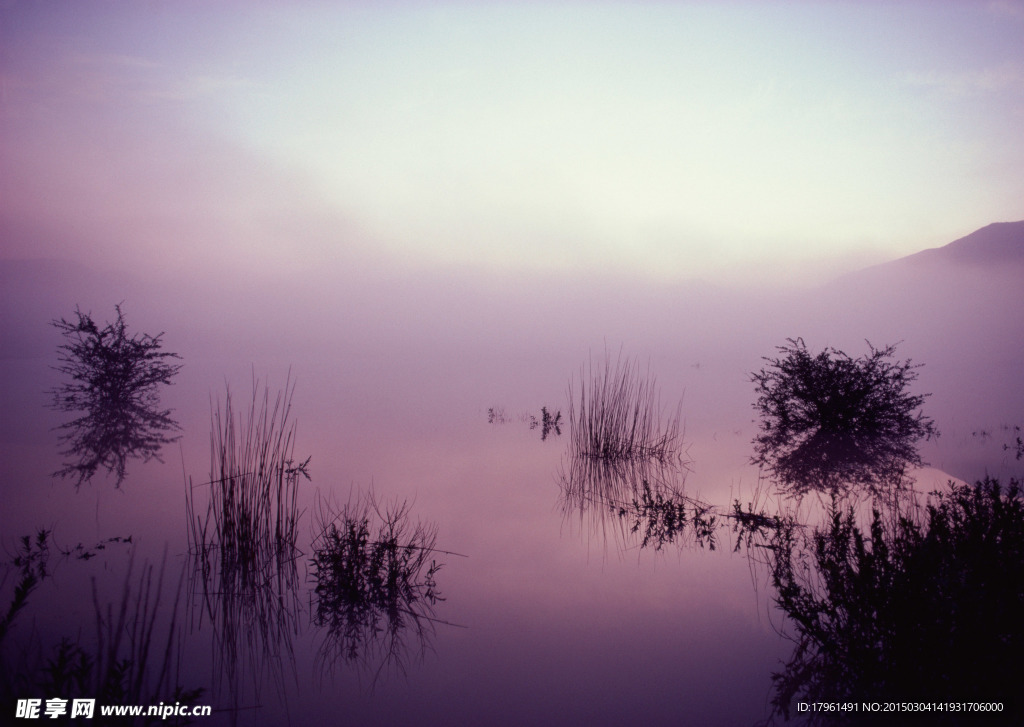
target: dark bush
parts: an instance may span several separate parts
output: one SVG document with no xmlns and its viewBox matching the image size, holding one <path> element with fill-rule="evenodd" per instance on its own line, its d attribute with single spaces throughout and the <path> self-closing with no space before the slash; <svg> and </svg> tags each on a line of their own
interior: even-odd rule
<svg viewBox="0 0 1024 727">
<path fill-rule="evenodd" d="M 759 396 L 754 406 L 761 414 L 761 433 L 756 437 L 754 463 L 765 468 L 791 493 L 799 496 L 813 490 L 832 492 L 859 485 L 875 493 L 900 478 L 907 467 L 922 465 L 916 446 L 919 440 L 938 435 L 933 422 L 919 411 L 927 395 L 909 394 L 908 387 L 917 377 L 917 366 L 908 361 L 892 361 L 896 346 L 877 349 L 869 345 L 870 354 L 855 359 L 831 347 L 812 357 L 802 339 L 788 339 L 789 346 L 779 346 L 780 358 L 765 358 L 769 365 L 751 376 Z"/>
<path fill-rule="evenodd" d="M 76 418 L 61 425 L 61 441 L 67 445 L 62 455 L 75 458 L 54 475 L 74 479 L 76 488 L 91 479 L 101 467 L 116 476 L 116 487 L 125 480 L 128 459 L 140 458 L 144 461 L 159 457 L 161 447 L 179 438 L 171 434 L 180 428 L 169 410 L 159 408 L 159 387 L 170 383 L 182 366 L 168 361 L 180 358 L 177 354 L 161 351 L 161 335 L 129 334 L 121 308 L 116 306 L 117 320 L 100 329 L 89 314 L 75 310 L 76 321 L 56 320 L 52 323 L 67 340 L 60 348 L 58 370 L 69 379 L 53 391 L 52 408 L 67 412 L 81 412 Z"/>
<path fill-rule="evenodd" d="M 989 478 L 972 486 L 952 484 L 929 504 L 922 524 L 908 517 L 875 511 L 867 535 L 856 525 L 853 512 L 833 504 L 827 526 L 808 536 L 792 524 L 777 535 L 771 561 L 775 600 L 795 627 L 796 648 L 784 671 L 775 675 L 774 714 L 790 718 L 793 701 L 835 701 L 1004 702 L 1006 712 L 983 715 L 986 723 L 1011 722 L 1020 717 L 1019 663 L 1024 643 L 1024 507 L 1019 481 L 1012 480 L 1007 488 Z M 927 713 L 928 723 L 970 723 L 979 714 Z"/>
</svg>

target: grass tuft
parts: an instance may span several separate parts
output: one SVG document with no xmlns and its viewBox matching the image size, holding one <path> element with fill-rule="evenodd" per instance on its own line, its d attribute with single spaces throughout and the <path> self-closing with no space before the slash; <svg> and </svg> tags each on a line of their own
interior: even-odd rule
<svg viewBox="0 0 1024 727">
<path fill-rule="evenodd" d="M 665 462 L 678 458 L 682 440 L 680 428 L 681 401 L 672 415 L 664 417 L 655 380 L 648 372 L 642 372 L 636 362 L 621 355 L 613 362 L 606 352 L 604 361 L 595 366 L 591 360 L 585 369 L 581 367 L 578 380 L 570 380 L 568 414 L 571 446 L 576 456 L 609 462 L 636 460 L 653 460 Z"/>
<path fill-rule="evenodd" d="M 435 618 L 434 607 L 442 599 L 435 579 L 443 564 L 437 560 L 439 554 L 458 555 L 436 549 L 437 525 L 412 520 L 407 500 L 381 504 L 370 490 L 365 494 L 356 494 L 340 511 L 321 500 L 314 515 L 315 527 L 311 565 L 315 586 L 314 624 L 325 629 L 325 638 L 320 650 L 320 661 L 328 667 L 340 660 L 372 668 L 374 683 L 386 668 L 393 667 L 404 673 L 407 658 L 411 655 L 422 658 L 430 646 L 436 623 L 446 623 Z"/>
</svg>

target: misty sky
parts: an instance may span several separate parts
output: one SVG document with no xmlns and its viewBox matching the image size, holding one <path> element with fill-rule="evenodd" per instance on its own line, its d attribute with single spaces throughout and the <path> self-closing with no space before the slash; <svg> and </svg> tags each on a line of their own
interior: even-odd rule
<svg viewBox="0 0 1024 727">
<path fill-rule="evenodd" d="M 0 220 L 4 257 L 68 257 L 114 267 L 155 266 L 169 271 L 223 267 L 252 272 L 316 269 L 369 260 L 409 270 L 620 271 L 666 278 L 739 278 L 770 268 L 788 274 L 855 267 L 946 243 L 990 222 L 1024 219 L 1024 3 L 413 3 L 125 2 L 7 0 L 0 4 Z"/>
</svg>

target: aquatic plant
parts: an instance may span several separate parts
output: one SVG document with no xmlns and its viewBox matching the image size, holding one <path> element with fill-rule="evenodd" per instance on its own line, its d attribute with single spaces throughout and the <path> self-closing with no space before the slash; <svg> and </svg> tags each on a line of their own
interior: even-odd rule
<svg viewBox="0 0 1024 727">
<path fill-rule="evenodd" d="M 761 414 L 760 432 L 754 440 L 755 454 L 751 462 L 763 467 L 794 495 L 800 496 L 810 491 L 834 492 L 847 487 L 863 487 L 873 494 L 901 481 L 906 468 L 923 464 L 916 448 L 918 441 L 939 435 L 932 420 L 919 410 L 928 395 L 911 394 L 908 389 L 917 378 L 917 366 L 908 361 L 892 361 L 896 346 L 875 349 L 869 342 L 869 354 L 855 359 L 840 350 L 828 348 L 813 356 L 799 337 L 778 348 L 780 357 L 764 359 L 768 366 L 751 375 L 758 397 L 753 407 Z"/>
<path fill-rule="evenodd" d="M 182 366 L 169 361 L 181 358 L 175 353 L 162 351 L 161 333 L 154 336 L 147 334 L 129 334 L 122 310 L 118 304 L 116 320 L 101 329 L 88 314 L 76 308 L 74 322 L 63 318 L 51 322 L 68 341 L 59 347 L 59 371 L 70 379 L 52 391 L 51 408 L 67 412 L 83 412 L 80 416 L 59 426 L 61 442 L 67 445 L 61 454 L 74 459 L 53 475 L 74 480 L 76 489 L 92 478 L 101 467 L 116 477 L 115 487 L 120 487 L 127 475 L 127 461 L 135 458 L 160 460 L 159 452 L 163 445 L 176 441 L 178 436 L 170 434 L 180 428 L 168 409 L 160 409 L 158 392 L 161 385 L 169 385 Z"/>
<path fill-rule="evenodd" d="M 1003 448 L 1004 451 L 1013 451 L 1017 460 L 1024 458 L 1024 440 L 1021 435 L 1021 425 L 1003 425 L 1002 429 L 1006 432 L 1015 435 L 1015 441 L 1004 443 Z"/>
<path fill-rule="evenodd" d="M 540 421 L 532 415 L 530 417 L 530 430 L 541 428 L 542 434 L 541 441 L 545 441 L 552 432 L 557 436 L 561 436 L 561 422 L 562 416 L 561 411 L 557 411 L 553 416 L 548 410 L 546 406 L 542 406 L 542 415 Z"/>
<path fill-rule="evenodd" d="M 296 425 L 290 416 L 294 386 L 290 376 L 271 404 L 269 388 L 254 378 L 248 412 L 236 412 L 229 387 L 211 414 L 211 456 L 209 481 L 197 485 L 188 480 L 185 494 L 192 573 L 188 590 L 189 602 L 199 607 L 191 612 L 190 627 L 199 631 L 207 624 L 213 631 L 212 648 L 216 690 L 230 698 L 232 715 L 237 717 L 246 672 L 252 676 L 257 689 L 264 674 L 272 675 L 279 690 L 283 691 L 284 665 L 294 662 L 291 639 L 298 631 L 297 560 L 301 555 L 296 545 L 299 516 L 298 487 L 301 479 L 309 480 L 309 457 L 301 461 L 295 459 Z M 205 512 L 201 512 L 200 492 L 208 492 Z"/>
<path fill-rule="evenodd" d="M 13 590 L 7 611 L 0 619 L 0 644 L 18 615 L 27 605 L 29 596 L 40 584 L 52 575 L 50 547 L 53 541 L 53 529 L 39 529 L 35 536 L 25 535 L 19 539 L 16 554 L 10 563 L 19 574 Z M 101 540 L 89 548 L 80 543 L 72 548 L 56 547 L 59 554 L 58 562 L 73 558 L 85 561 L 97 556 L 98 551 L 102 551 L 114 544 L 130 544 L 133 536 L 114 536 Z M 6 585 L 7 572 L 0 582 L 0 587 Z"/>
<path fill-rule="evenodd" d="M 561 436 L 562 411 L 556 411 L 553 415 L 545 405 L 541 410 L 541 417 L 523 412 L 513 415 L 507 414 L 504 407 L 488 407 L 488 424 L 506 424 L 514 421 L 523 422 L 529 422 L 530 430 L 541 429 L 541 438 L 544 442 L 552 433 L 556 436 Z"/>
<path fill-rule="evenodd" d="M 655 380 L 649 373 L 642 373 L 637 363 L 620 355 L 613 365 L 608 354 L 595 370 L 592 362 L 580 372 L 578 380 L 570 380 L 568 414 L 572 450 L 575 456 L 608 461 L 647 459 L 666 461 L 678 456 L 681 443 L 680 422 L 682 401 L 671 416 L 664 417 Z"/>
<path fill-rule="evenodd" d="M 635 534 L 642 531 L 641 548 L 653 547 L 657 551 L 662 550 L 666 545 L 688 541 L 711 550 L 716 550 L 716 532 L 721 522 L 713 506 L 673 489 L 655 488 L 645 479 L 639 491 L 629 502 L 611 506 L 614 513 L 620 518 L 630 523 L 630 532 Z"/>
<path fill-rule="evenodd" d="M 437 623 L 447 623 L 436 618 L 434 608 L 442 599 L 435 579 L 443 564 L 436 559 L 440 555 L 456 555 L 436 548 L 437 525 L 411 521 L 408 501 L 381 504 L 370 490 L 364 495 L 356 493 L 339 511 L 321 500 L 317 508 L 311 567 L 315 599 L 313 623 L 326 631 L 320 653 L 321 662 L 327 667 L 339 659 L 374 669 L 374 682 L 386 668 L 393 667 L 404 673 L 409 655 L 423 657 L 428 649 Z"/>
<path fill-rule="evenodd" d="M 789 719 L 794 701 L 884 701 L 911 694 L 916 702 L 944 702 L 954 692 L 962 702 L 1005 702 L 1006 712 L 986 714 L 986 722 L 1020 724 L 1021 710 L 1012 700 L 1019 692 L 1019 661 L 1024 645 L 1024 627 L 1019 616 L 1024 609 L 1024 498 L 1018 480 L 1004 486 L 988 477 L 972 486 L 950 483 L 945 491 L 936 493 L 920 518 L 901 513 L 893 518 L 875 508 L 867 533 L 858 525 L 852 509 L 833 502 L 825 524 L 809 532 L 792 526 L 780 529 L 769 553 L 775 599 L 794 631 L 795 649 L 783 671 L 773 675 L 775 691 L 772 701 L 774 715 Z M 970 714 L 930 713 L 928 724 L 957 723 Z M 844 716 L 812 714 L 808 717 L 835 723 Z"/>
<path fill-rule="evenodd" d="M 488 424 L 505 424 L 508 420 L 505 414 L 504 407 L 497 406 L 499 407 L 490 407 L 488 410 Z"/>
<path fill-rule="evenodd" d="M 276 559 L 294 557 L 298 516 L 297 494 L 299 478 L 310 479 L 308 469 L 310 459 L 299 462 L 294 457 L 296 424 L 289 420 L 294 387 L 289 376 L 285 386 L 270 407 L 269 390 L 254 379 L 248 417 L 235 413 L 229 388 L 222 407 L 220 401 L 212 413 L 211 452 L 210 491 L 205 517 L 199 517 L 195 495 L 196 487 L 189 479 L 186 495 L 190 548 L 207 560 L 215 556 L 222 571 L 235 573 L 245 580 L 256 580 L 264 565 Z"/>
<path fill-rule="evenodd" d="M 0 701 L 11 706 L 16 698 L 59 697 L 63 699 L 94 699 L 97 705 L 120 705 L 169 703 L 194 704 L 202 694 L 202 689 L 185 689 L 179 681 L 180 655 L 177 646 L 177 618 L 181 589 L 181 578 L 169 612 L 164 601 L 166 554 L 157 574 L 150 564 L 145 565 L 137 583 L 133 581 L 131 559 L 128 564 L 119 603 L 101 603 L 95 579 L 92 579 L 92 600 L 95 617 L 94 640 L 89 641 L 80 633 L 74 638 L 66 636 L 50 647 L 33 646 L 34 630 L 17 648 L 8 642 L 0 653 Z M 30 590 L 51 574 L 46 569 L 49 531 L 41 531 L 35 541 L 23 537 L 21 551 L 14 562 L 25 574 L 33 574 Z M 27 590 L 24 576 L 16 588 L 15 601 L 4 620 L 4 636 L 14 617 L 25 605 L 25 599 L 18 594 Z M 120 716 L 117 724 L 134 724 L 140 721 Z M 176 718 L 165 723 L 184 724 L 192 720 Z M 96 711 L 97 723 L 106 723 Z M 158 721 L 142 718 L 142 722 Z"/>
<path fill-rule="evenodd" d="M 20 539 L 17 554 L 12 561 L 12 565 L 19 571 L 19 577 L 14 587 L 11 602 L 0 620 L 0 644 L 2 644 L 10 628 L 17 616 L 27 605 L 29 596 L 35 589 L 49 574 L 48 564 L 50 555 L 49 546 L 52 530 L 40 529 L 34 538 L 26 534 Z"/>
</svg>

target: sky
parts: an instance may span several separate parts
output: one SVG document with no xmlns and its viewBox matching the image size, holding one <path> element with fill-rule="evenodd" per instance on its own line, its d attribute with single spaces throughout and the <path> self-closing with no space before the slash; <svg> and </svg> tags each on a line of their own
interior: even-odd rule
<svg viewBox="0 0 1024 727">
<path fill-rule="evenodd" d="M 772 270 L 775 281 L 849 269 L 945 244 L 991 222 L 1024 218 L 1024 2 L 544 3 L 127 2 L 6 0 L 0 3 L 0 231 L 4 258 L 68 258 L 105 266 L 175 271 L 227 269 L 265 275 L 375 264 L 421 275 L 434 271 L 565 274 L 622 272 L 655 279 L 746 280 Z"/>
</svg>

